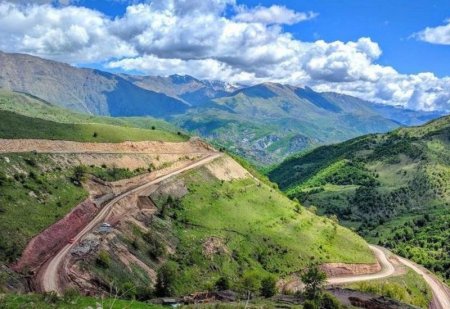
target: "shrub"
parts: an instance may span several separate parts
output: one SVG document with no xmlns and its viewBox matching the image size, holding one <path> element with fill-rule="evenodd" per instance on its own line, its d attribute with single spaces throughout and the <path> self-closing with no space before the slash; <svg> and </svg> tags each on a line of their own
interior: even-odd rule
<svg viewBox="0 0 450 309">
<path fill-rule="evenodd" d="M 274 296 L 277 292 L 276 282 L 277 282 L 276 278 L 272 276 L 267 276 L 269 277 L 265 277 L 261 282 L 261 295 L 267 298 Z"/>
<path fill-rule="evenodd" d="M 109 268 L 110 264 L 110 257 L 107 251 L 103 250 L 101 250 L 98 255 L 96 260 L 96 264 L 100 267 L 105 268 Z"/>
<path fill-rule="evenodd" d="M 221 291 L 230 289 L 230 283 L 228 277 L 222 276 L 216 281 L 215 286 L 216 290 Z"/>
<path fill-rule="evenodd" d="M 78 297 L 80 296 L 80 294 L 78 290 L 74 288 L 69 288 L 65 290 L 63 294 L 63 300 L 66 302 L 70 302 L 74 300 Z"/>
<path fill-rule="evenodd" d="M 166 254 L 166 247 L 164 243 L 153 233 L 149 232 L 145 234 L 144 233 L 143 238 L 149 246 L 149 248 L 148 253 L 151 258 L 155 259 L 160 257 L 164 257 Z"/>
<path fill-rule="evenodd" d="M 135 298 L 137 292 L 136 287 L 133 283 L 128 281 L 129 282 L 124 283 L 121 290 L 122 296 L 122 297 L 130 299 Z"/>
<path fill-rule="evenodd" d="M 319 309 L 319 308 L 318 304 L 314 301 L 310 300 L 306 300 L 303 304 L 303 308 L 306 309 Z"/>
<path fill-rule="evenodd" d="M 323 309 L 339 309 L 344 307 L 340 304 L 340 303 L 332 294 L 328 293 L 323 293 L 322 297 L 320 301 L 320 308 Z"/>
<path fill-rule="evenodd" d="M 60 299 L 57 294 L 56 292 L 52 291 L 50 292 L 46 292 L 43 294 L 42 295 L 43 301 L 48 304 L 56 304 Z"/>
<path fill-rule="evenodd" d="M 79 165 L 74 168 L 73 174 L 71 178 L 73 182 L 77 185 L 80 185 L 83 180 L 85 179 L 86 171 L 86 167 L 82 165 Z"/>
<path fill-rule="evenodd" d="M 242 286 L 244 290 L 248 293 L 248 296 L 250 296 L 254 293 L 255 293 L 261 289 L 261 282 L 258 274 L 254 272 L 246 272 L 243 277 L 242 280 Z"/>
<path fill-rule="evenodd" d="M 169 261 L 161 267 L 158 271 L 157 276 L 157 280 L 155 288 L 155 294 L 160 297 L 169 296 L 174 295 L 174 289 L 173 285 L 176 278 L 178 274 L 178 267 L 176 263 Z"/>
<path fill-rule="evenodd" d="M 3 172 L 0 171 L 0 186 L 1 186 L 6 183 L 7 183 L 8 180 L 6 176 Z"/>
<path fill-rule="evenodd" d="M 26 158 L 24 159 L 25 163 L 26 163 L 30 166 L 35 167 L 37 164 L 35 159 L 33 158 Z"/>
</svg>

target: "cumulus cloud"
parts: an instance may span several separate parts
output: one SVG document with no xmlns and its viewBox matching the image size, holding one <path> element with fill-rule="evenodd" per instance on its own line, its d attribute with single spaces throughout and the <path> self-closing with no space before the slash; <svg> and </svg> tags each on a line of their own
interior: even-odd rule
<svg viewBox="0 0 450 309">
<path fill-rule="evenodd" d="M 289 9 L 284 6 L 273 5 L 270 7 L 264 7 L 260 6 L 253 8 L 249 8 L 245 6 L 239 6 L 237 10 L 238 12 L 234 19 L 234 20 L 244 22 L 250 23 L 257 22 L 255 23 L 272 24 L 283 24 L 292 25 L 300 22 L 309 20 L 314 18 L 318 16 L 318 14 L 314 12 L 297 12 Z"/>
<path fill-rule="evenodd" d="M 0 43 L 0 50 L 7 51 L 25 52 L 49 58 L 74 63 L 85 63 L 99 61 L 114 57 L 122 57 L 135 56 L 136 52 L 129 44 L 110 34 L 109 27 L 110 22 L 102 13 L 81 7 L 68 6 L 57 8 L 48 4 L 40 5 L 18 5 L 8 2 L 0 2 L 0 32 L 2 39 Z"/>
<path fill-rule="evenodd" d="M 376 64 L 383 51 L 377 43 L 366 37 L 347 42 L 327 42 L 323 41 L 305 42 L 297 39 L 283 29 L 282 25 L 300 22 L 314 17 L 312 13 L 295 12 L 285 7 L 279 6 L 249 8 L 238 5 L 235 0 L 215 0 L 205 1 L 183 0 L 154 0 L 141 3 L 128 5 L 125 14 L 112 19 L 97 11 L 77 6 L 53 6 L 49 4 L 21 5 L 0 1 L 0 49 L 7 51 L 23 52 L 72 63 L 103 63 L 106 68 L 137 71 L 152 75 L 187 74 L 204 79 L 213 79 L 250 84 L 268 81 L 310 86 L 320 91 L 335 91 L 387 104 L 399 104 L 411 108 L 429 110 L 450 110 L 450 78 L 438 78 L 433 73 L 401 74 L 391 67 Z"/>
<path fill-rule="evenodd" d="M 413 35 L 413 36 L 422 41 L 434 44 L 449 45 L 450 45 L 450 19 L 447 19 L 444 25 L 439 26 L 435 27 L 428 27 L 421 31 Z"/>
</svg>

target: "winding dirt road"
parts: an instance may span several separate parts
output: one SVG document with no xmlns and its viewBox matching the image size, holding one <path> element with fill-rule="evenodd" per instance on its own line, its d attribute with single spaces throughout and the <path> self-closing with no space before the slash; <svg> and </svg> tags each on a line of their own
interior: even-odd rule
<svg viewBox="0 0 450 309">
<path fill-rule="evenodd" d="M 426 269 L 410 261 L 403 258 L 397 256 L 398 260 L 403 264 L 422 276 L 427 283 L 431 289 L 433 293 L 433 302 L 430 308 L 437 309 L 450 309 L 450 292 L 446 286 L 438 279 Z"/>
<path fill-rule="evenodd" d="M 423 277 L 431 289 L 433 294 L 433 299 L 430 308 L 435 309 L 450 309 L 450 292 L 444 284 L 426 269 L 408 260 L 392 254 L 400 263 L 410 268 Z M 393 275 L 395 271 L 395 268 L 386 255 L 385 249 L 377 246 L 369 245 L 383 269 L 379 272 L 365 275 L 347 276 L 330 278 L 326 281 L 328 285 L 336 285 L 363 281 L 367 281 L 385 278 Z"/>
<path fill-rule="evenodd" d="M 222 153 L 211 153 L 186 166 L 179 168 L 137 187 L 128 190 L 120 194 L 106 204 L 98 214 L 78 235 L 74 237 L 74 243 L 66 245 L 51 259 L 40 269 L 37 278 L 37 284 L 40 290 L 46 292 L 54 291 L 60 294 L 62 293 L 60 279 L 64 271 L 65 264 L 68 260 L 66 257 L 72 248 L 88 233 L 107 218 L 115 204 L 120 200 L 128 196 L 145 190 L 149 187 L 167 179 L 191 169 L 204 165 L 222 156 Z M 442 283 L 432 274 L 422 267 L 406 259 L 396 256 L 399 262 L 421 275 L 430 287 L 433 293 L 433 301 L 430 308 L 437 309 L 450 309 L 450 292 L 446 286 Z M 393 275 L 395 271 L 395 267 L 389 260 L 383 248 L 370 245 L 370 247 L 374 253 L 382 268 L 380 272 L 363 275 L 336 277 L 330 278 L 326 281 L 328 285 L 336 285 L 355 282 L 375 280 L 385 278 Z"/>
<path fill-rule="evenodd" d="M 213 153 L 184 167 L 178 169 L 142 185 L 122 193 L 106 204 L 98 214 L 78 235 L 74 237 L 74 242 L 65 246 L 50 260 L 43 266 L 39 272 L 37 279 L 37 283 L 41 290 L 45 292 L 56 291 L 59 295 L 63 292 L 60 286 L 60 280 L 65 262 L 67 261 L 66 256 L 73 247 L 88 233 L 107 218 L 113 206 L 120 200 L 127 196 L 144 190 L 153 185 L 186 171 L 206 164 L 222 156 L 222 153 Z"/>
<path fill-rule="evenodd" d="M 393 264 L 389 261 L 384 252 L 379 248 L 375 246 L 369 245 L 369 246 L 374 253 L 376 257 L 382 268 L 380 272 L 375 273 L 371 274 L 350 276 L 335 277 L 327 279 L 327 284 L 331 285 L 335 285 L 356 282 L 372 280 L 380 279 L 391 276 L 395 271 Z"/>
</svg>

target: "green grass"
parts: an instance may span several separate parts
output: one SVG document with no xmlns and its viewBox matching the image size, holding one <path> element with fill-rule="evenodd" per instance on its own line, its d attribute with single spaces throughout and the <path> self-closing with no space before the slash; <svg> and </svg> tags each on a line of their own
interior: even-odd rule
<svg viewBox="0 0 450 309">
<path fill-rule="evenodd" d="M 318 217 L 302 207 L 296 211 L 296 204 L 286 198 L 276 190 L 264 184 L 258 185 L 254 179 L 237 180 L 230 182 L 223 182 L 215 180 L 203 169 L 190 172 L 185 178 L 190 193 L 182 199 L 179 206 L 171 210 L 169 217 L 175 229 L 175 234 L 178 239 L 177 252 L 172 258 L 179 266 L 179 273 L 176 284 L 176 290 L 179 295 L 198 290 L 211 288 L 216 280 L 223 275 L 232 279 L 234 289 L 241 289 L 241 278 L 245 273 L 254 272 L 262 277 L 272 273 L 279 278 L 300 270 L 313 260 L 319 262 L 373 263 L 374 258 L 366 243 L 352 232 L 335 224 L 330 219 Z M 209 257 L 203 254 L 203 243 L 210 237 L 220 238 L 225 248 L 222 253 Z"/>
<path fill-rule="evenodd" d="M 165 308 L 161 306 L 132 300 L 125 300 L 110 298 L 98 298 L 82 296 L 73 296 L 68 299 L 59 298 L 46 294 L 42 295 L 38 294 L 0 294 L 0 308 L 9 308 L 13 309 L 18 308 L 43 309 L 51 308 L 68 309 L 88 308 L 89 307 L 96 308 L 99 303 L 103 308 L 120 309 L 130 308 L 128 309 L 161 308 Z"/>
<path fill-rule="evenodd" d="M 156 141 L 179 142 L 185 141 L 189 138 L 184 135 L 179 135 L 165 131 L 116 126 L 104 124 L 77 124 L 61 123 L 35 118 L 28 117 L 11 112 L 5 111 L 0 111 L 0 138 L 16 139 L 21 138 L 41 139 L 64 140 L 86 142 L 112 142 L 135 141 L 143 141 L 147 140 Z"/>
<path fill-rule="evenodd" d="M 80 202 L 87 197 L 87 192 L 81 187 L 74 185 L 71 181 L 72 170 L 59 167 L 46 155 L 25 153 L 23 154 L 0 154 L 0 262 L 12 262 L 18 257 L 28 241 L 34 236 L 61 218 Z"/>
<path fill-rule="evenodd" d="M 354 228 L 369 241 L 386 246 L 398 254 L 411 259 L 425 266 L 435 272 L 445 280 L 450 283 L 450 257 L 448 253 L 450 249 L 449 233 L 450 187 L 450 115 L 418 127 L 399 129 L 387 134 L 368 135 L 339 144 L 321 147 L 288 160 L 268 172 L 271 180 L 277 182 L 284 191 L 292 198 L 296 198 L 306 205 L 316 205 L 322 214 L 336 214 L 346 226 Z"/>
<path fill-rule="evenodd" d="M 153 126 L 158 130 L 176 133 L 179 129 L 166 121 L 147 116 L 147 117 L 114 117 L 99 116 L 80 113 L 68 110 L 52 104 L 30 95 L 0 89 L 0 110 L 8 111 L 29 117 L 42 119 L 55 122 L 68 123 L 91 123 L 104 124 L 125 127 L 131 127 L 145 129 L 152 129 Z"/>
<path fill-rule="evenodd" d="M 86 168 L 86 173 L 90 174 L 104 181 L 112 182 L 120 180 L 125 179 L 131 178 L 149 172 L 153 170 L 153 166 L 150 166 L 146 169 L 142 168 L 138 168 L 133 170 L 126 168 L 111 167 L 101 166 L 90 166 Z"/>
<path fill-rule="evenodd" d="M 406 273 L 402 275 L 377 280 L 360 282 L 346 285 L 345 287 L 359 291 L 372 293 L 390 298 L 425 309 L 428 308 L 432 298 L 432 292 L 422 277 L 410 269 L 406 269 Z"/>
</svg>

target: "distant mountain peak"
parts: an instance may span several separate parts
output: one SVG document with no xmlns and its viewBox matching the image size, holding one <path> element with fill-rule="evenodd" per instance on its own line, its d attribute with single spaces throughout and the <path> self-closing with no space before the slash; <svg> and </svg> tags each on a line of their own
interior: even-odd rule
<svg viewBox="0 0 450 309">
<path fill-rule="evenodd" d="M 174 75 L 170 75 L 169 78 L 173 83 L 178 84 L 188 83 L 192 82 L 196 82 L 201 83 L 201 81 L 189 75 L 185 75 L 173 74 Z"/>
</svg>

